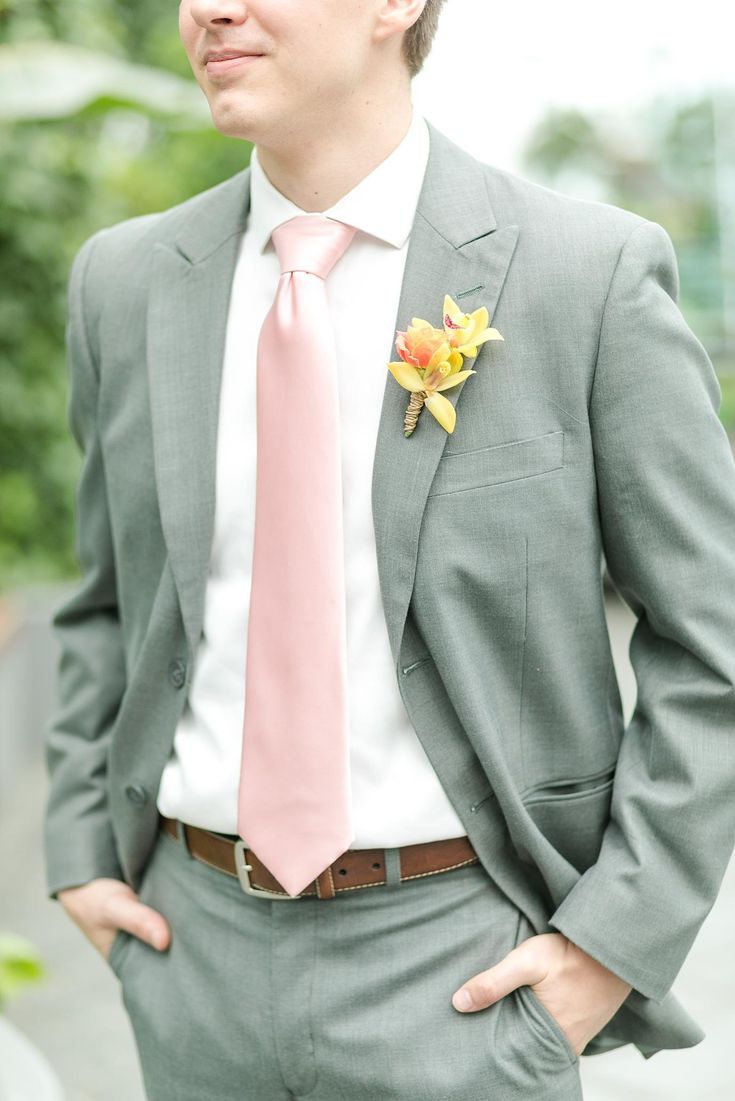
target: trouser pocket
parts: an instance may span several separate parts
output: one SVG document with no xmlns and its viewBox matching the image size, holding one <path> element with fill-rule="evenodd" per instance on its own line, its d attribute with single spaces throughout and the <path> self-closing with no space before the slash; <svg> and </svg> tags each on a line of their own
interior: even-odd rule
<svg viewBox="0 0 735 1101">
<path fill-rule="evenodd" d="M 519 1007 L 537 1032 L 561 1054 L 572 1066 L 579 1067 L 579 1058 L 565 1032 L 550 1010 L 546 1007 L 530 985 L 524 983 L 514 991 Z M 535 935 L 535 931 L 523 912 L 519 912 L 519 918 L 514 947 L 518 947 L 523 941 Z"/>
</svg>

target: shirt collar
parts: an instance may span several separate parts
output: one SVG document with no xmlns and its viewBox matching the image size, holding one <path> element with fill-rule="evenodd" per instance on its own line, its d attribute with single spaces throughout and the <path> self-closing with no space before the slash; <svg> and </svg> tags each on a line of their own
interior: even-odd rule
<svg viewBox="0 0 735 1101">
<path fill-rule="evenodd" d="M 398 248 L 405 244 L 411 230 L 428 160 L 430 139 L 425 118 L 413 106 L 411 122 L 406 134 L 397 147 L 365 177 L 323 214 L 351 225 Z M 277 190 L 265 174 L 257 156 L 257 146 L 253 146 L 251 155 L 249 228 L 260 253 L 265 250 L 274 228 L 293 216 L 308 214 Z"/>
</svg>

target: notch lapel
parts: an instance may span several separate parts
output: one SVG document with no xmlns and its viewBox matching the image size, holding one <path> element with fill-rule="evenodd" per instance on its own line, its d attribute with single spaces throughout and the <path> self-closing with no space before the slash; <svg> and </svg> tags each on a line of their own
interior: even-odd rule
<svg viewBox="0 0 735 1101">
<path fill-rule="evenodd" d="M 201 631 L 214 525 L 217 428 L 228 309 L 238 252 L 249 209 L 249 167 L 176 209 L 171 243 L 158 242 L 153 249 L 147 323 L 147 359 L 156 485 L 162 526 L 191 653 L 195 652 Z"/>
<path fill-rule="evenodd" d="M 498 227 L 490 201 L 484 167 L 429 123 L 431 143 L 425 176 L 409 241 L 394 333 L 384 362 L 399 359 L 395 347 L 395 330 L 406 330 L 413 317 L 422 317 L 439 328 L 445 293 L 449 293 L 461 309 L 470 313 L 484 304 L 492 320 L 519 235 L 518 225 Z M 449 435 L 425 407 L 421 412 L 415 430 L 407 439 L 403 434 L 403 418 L 410 396 L 385 367 L 386 378 L 373 465 L 372 502 L 380 587 L 391 649 L 396 665 L 415 574 L 420 528 L 430 486 Z M 491 369 L 493 342 L 486 342 L 466 365 L 480 372 Z M 468 378 L 442 394 L 457 408 Z"/>
</svg>

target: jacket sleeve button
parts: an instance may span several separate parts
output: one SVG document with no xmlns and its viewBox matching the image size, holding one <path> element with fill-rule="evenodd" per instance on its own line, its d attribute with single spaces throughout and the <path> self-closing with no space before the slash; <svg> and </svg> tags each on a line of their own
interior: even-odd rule
<svg viewBox="0 0 735 1101">
<path fill-rule="evenodd" d="M 181 688 L 184 684 L 186 680 L 186 663 L 181 659 L 174 659 L 169 666 L 169 678 L 172 684 L 177 688 Z"/>
<path fill-rule="evenodd" d="M 142 805 L 146 803 L 148 798 L 148 794 L 147 790 L 143 785 L 137 784 L 133 784 L 126 787 L 125 792 L 126 796 L 130 802 L 136 805 Z"/>
</svg>

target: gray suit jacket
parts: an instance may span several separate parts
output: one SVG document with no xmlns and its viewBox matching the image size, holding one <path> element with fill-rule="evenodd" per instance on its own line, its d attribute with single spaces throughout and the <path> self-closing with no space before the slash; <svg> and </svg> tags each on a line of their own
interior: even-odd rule
<svg viewBox="0 0 735 1101">
<path fill-rule="evenodd" d="M 430 156 L 411 236 L 395 328 L 405 328 L 412 316 L 435 318 L 447 292 L 469 313 L 484 304 L 506 340 L 482 345 L 469 378 L 444 394 L 457 408 L 456 429 L 449 436 L 425 409 L 411 438 L 402 435 L 407 395 L 387 370 L 395 332 L 385 333 L 385 387 L 373 469 L 373 507 L 381 590 L 397 679 L 409 717 L 484 866 L 540 932 L 559 930 L 633 985 L 634 991 L 585 1051 L 592 1053 L 633 1041 L 644 1054 L 699 1042 L 704 1034 L 669 991 L 720 886 L 735 840 L 735 464 L 719 415 L 720 390 L 711 362 L 677 308 L 678 272 L 671 239 L 660 225 L 613 206 L 572 198 L 480 162 L 430 125 Z M 57 707 L 46 734 L 50 782 L 45 839 L 49 894 L 98 876 L 120 876 L 136 888 L 155 838 L 157 786 L 183 706 L 200 633 L 214 515 L 216 426 L 228 300 L 238 246 L 249 211 L 249 167 L 165 212 L 136 217 L 93 234 L 75 256 L 68 289 L 69 424 L 84 456 L 78 491 L 77 549 L 84 580 L 52 619 L 61 647 Z M 604 614 L 601 554 L 637 621 L 630 652 L 639 687 L 636 711 L 625 729 Z"/>
</svg>

